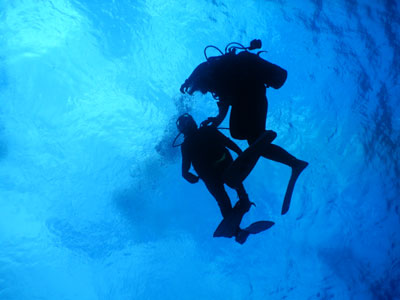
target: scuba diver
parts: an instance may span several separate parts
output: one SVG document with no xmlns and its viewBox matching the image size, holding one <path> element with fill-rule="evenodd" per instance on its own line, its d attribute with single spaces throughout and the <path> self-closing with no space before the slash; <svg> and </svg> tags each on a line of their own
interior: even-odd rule
<svg viewBox="0 0 400 300">
<path fill-rule="evenodd" d="M 230 237 L 235 236 L 236 241 L 242 244 L 250 233 L 257 233 L 269 228 L 274 224 L 268 221 L 268 227 L 256 232 L 249 232 L 239 226 L 244 214 L 248 211 L 253 203 L 249 199 L 244 187 L 242 183 L 237 184 L 234 188 L 239 198 L 238 202 L 233 207 L 224 186 L 224 174 L 233 162 L 229 149 L 240 155 L 244 152 L 231 140 L 214 127 L 210 126 L 201 126 L 199 129 L 192 116 L 186 113 L 180 116 L 176 122 L 179 132 L 184 135 L 184 141 L 181 145 L 182 161 L 182 176 L 189 182 L 193 184 L 202 179 L 208 190 L 216 200 L 224 220 L 228 220 L 225 228 L 221 229 L 223 232 L 219 235 L 214 233 L 214 237 L 221 236 Z M 192 165 L 197 174 L 197 176 L 189 171 Z M 259 221 L 258 223 L 267 221 Z"/>
<path fill-rule="evenodd" d="M 234 42 L 227 45 L 224 53 L 215 46 L 207 46 L 204 50 L 206 61 L 197 66 L 187 80 L 182 85 L 179 91 L 191 95 L 198 90 L 203 94 L 210 92 L 217 103 L 219 112 L 217 116 L 208 118 L 200 124 L 218 127 L 226 116 L 230 106 L 231 110 L 229 124 L 230 133 L 233 138 L 241 140 L 247 140 L 250 148 L 265 131 L 268 103 L 266 95 L 266 88 L 271 87 L 278 89 L 283 85 L 287 77 L 287 71 L 261 58 L 259 54 L 266 51 L 260 51 L 256 54 L 247 51 L 261 48 L 261 40 L 252 40 L 249 47 Z M 291 167 L 292 171 L 286 192 L 282 209 L 282 215 L 288 211 L 295 182 L 302 171 L 307 167 L 308 163 L 298 159 L 279 146 L 268 142 L 261 149 L 261 155 L 268 159 L 279 162 Z M 221 56 L 207 57 L 207 48 L 214 48 L 220 52 Z M 235 178 L 236 183 L 242 182 L 251 170 L 249 167 L 249 171 L 241 174 L 245 177 Z M 237 171 L 235 176 L 239 175 Z"/>
</svg>

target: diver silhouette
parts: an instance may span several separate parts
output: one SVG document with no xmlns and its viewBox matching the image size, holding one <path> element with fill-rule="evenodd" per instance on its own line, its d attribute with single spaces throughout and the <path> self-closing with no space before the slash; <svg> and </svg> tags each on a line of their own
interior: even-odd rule
<svg viewBox="0 0 400 300">
<path fill-rule="evenodd" d="M 207 125 L 214 127 L 219 126 L 226 116 L 231 106 L 229 125 L 231 136 L 236 139 L 247 140 L 250 147 L 265 133 L 265 129 L 268 106 L 266 94 L 266 88 L 271 87 L 278 89 L 283 85 L 287 77 L 287 71 L 261 58 L 259 54 L 264 51 L 255 54 L 248 51 L 261 48 L 261 40 L 253 40 L 248 48 L 238 43 L 229 43 L 225 49 L 225 54 L 215 46 L 207 46 L 204 51 L 206 57 L 206 61 L 197 66 L 187 80 L 182 85 L 179 91 L 191 95 L 198 90 L 205 95 L 209 91 L 217 102 L 219 112 L 216 117 L 211 117 L 201 123 Z M 282 214 L 286 213 L 289 208 L 291 198 L 296 180 L 302 171 L 307 167 L 308 163 L 298 159 L 279 146 L 266 141 L 259 152 L 263 157 L 290 166 L 292 171 L 286 192 L 282 209 Z M 210 47 L 217 49 L 222 55 L 213 57 L 207 57 L 206 51 Z M 243 177 L 235 181 L 242 182 Z M 247 176 L 252 168 L 248 168 Z"/>
<path fill-rule="evenodd" d="M 249 233 L 239 227 L 244 214 L 248 211 L 253 203 L 249 199 L 245 189 L 241 182 L 234 187 L 239 198 L 234 208 L 224 186 L 224 174 L 233 162 L 233 159 L 228 149 L 232 150 L 238 155 L 242 154 L 242 150 L 231 140 L 214 127 L 208 126 L 201 126 L 199 129 L 192 116 L 186 113 L 180 116 L 176 122 L 179 132 L 184 135 L 184 141 L 181 145 L 182 161 L 182 176 L 189 182 L 193 184 L 202 179 L 208 190 L 216 200 L 224 219 L 228 219 L 235 211 L 235 219 L 229 226 L 233 226 L 231 235 L 219 235 L 229 237 L 234 236 L 239 243 L 243 243 L 246 239 Z M 192 165 L 197 174 L 197 176 L 189 171 Z M 269 224 L 268 228 L 273 225 Z"/>
</svg>

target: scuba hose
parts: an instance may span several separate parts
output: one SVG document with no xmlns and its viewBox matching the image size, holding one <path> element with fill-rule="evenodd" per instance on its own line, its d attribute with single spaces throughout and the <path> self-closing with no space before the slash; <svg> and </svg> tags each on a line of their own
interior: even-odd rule
<svg viewBox="0 0 400 300">
<path fill-rule="evenodd" d="M 178 134 L 174 139 L 172 145 L 172 147 L 175 147 L 173 148 L 181 146 L 183 143 L 183 142 L 179 144 L 176 144 L 176 142 L 179 137 L 182 133 L 180 131 Z"/>
<path fill-rule="evenodd" d="M 204 50 L 204 54 L 206 58 L 206 60 L 208 60 L 207 53 L 207 49 L 209 48 L 213 48 L 220 52 L 221 55 L 225 55 L 224 54 L 218 47 L 211 45 L 207 45 L 209 46 L 206 46 Z"/>
<path fill-rule="evenodd" d="M 241 50 L 246 51 L 250 50 L 261 49 L 262 45 L 262 44 L 261 40 L 257 39 L 255 39 L 250 42 L 250 46 L 246 47 L 241 44 L 237 42 L 231 42 L 226 45 L 225 49 L 225 53 L 224 53 L 217 47 L 213 45 L 209 45 L 205 47 L 204 52 L 205 57 L 207 61 L 211 58 L 207 56 L 207 51 L 209 48 L 213 48 L 217 50 L 221 55 L 225 55 L 231 53 L 235 54 L 237 50 Z M 256 54 L 258 55 L 262 53 L 268 51 L 260 51 Z"/>
</svg>

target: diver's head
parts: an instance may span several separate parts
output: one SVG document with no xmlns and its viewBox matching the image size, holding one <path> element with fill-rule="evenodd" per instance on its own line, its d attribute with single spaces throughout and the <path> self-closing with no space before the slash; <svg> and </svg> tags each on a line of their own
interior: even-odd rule
<svg viewBox="0 0 400 300">
<path fill-rule="evenodd" d="M 180 89 L 181 93 L 187 93 L 190 95 L 199 90 L 203 95 L 210 91 L 212 79 L 213 78 L 212 73 L 212 69 L 210 61 L 207 61 L 202 63 L 198 66 L 196 68 L 189 77 L 182 85 Z"/>
<path fill-rule="evenodd" d="M 185 113 L 178 118 L 176 122 L 177 127 L 180 133 L 185 134 L 183 135 L 187 136 L 193 133 L 198 129 L 197 125 L 192 116 L 187 113 Z"/>
</svg>

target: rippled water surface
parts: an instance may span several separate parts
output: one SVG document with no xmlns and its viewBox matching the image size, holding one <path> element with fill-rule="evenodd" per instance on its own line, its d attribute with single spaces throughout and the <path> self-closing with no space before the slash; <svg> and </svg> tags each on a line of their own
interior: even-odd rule
<svg viewBox="0 0 400 300">
<path fill-rule="evenodd" d="M 0 299 L 400 299 L 400 149 L 400 5 L 395 1 L 224 1 L 220 0 L 160 1 L 2 0 L 0 7 Z M 176 134 L 175 121 L 179 114 L 190 110 L 198 122 L 218 112 L 210 95 L 181 96 L 179 87 L 197 65 L 204 61 L 203 48 L 210 43 L 223 49 L 231 40 L 247 44 L 256 37 L 263 40 L 264 57 L 288 70 L 289 78 L 280 90 L 268 89 L 269 109 L 267 127 L 278 132 L 276 143 L 311 164 L 298 181 L 289 214 L 281 217 L 280 210 L 290 171 L 288 167 L 262 159 L 244 183 L 251 198 L 258 205 L 243 218 L 244 225 L 264 218 L 277 223 L 267 232 L 252 237 L 242 246 L 229 239 L 213 239 L 212 234 L 221 218 L 217 205 L 202 183 L 191 185 L 181 178 L 180 151 L 170 146 Z"/>
</svg>

